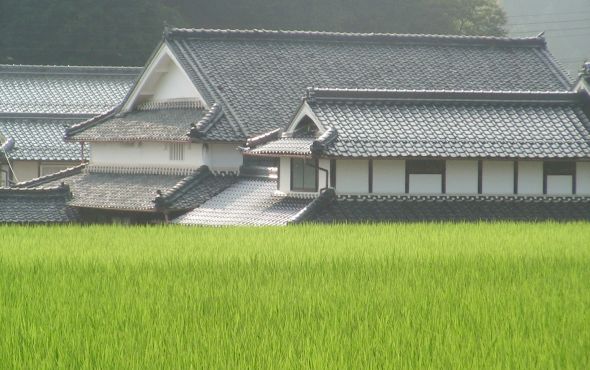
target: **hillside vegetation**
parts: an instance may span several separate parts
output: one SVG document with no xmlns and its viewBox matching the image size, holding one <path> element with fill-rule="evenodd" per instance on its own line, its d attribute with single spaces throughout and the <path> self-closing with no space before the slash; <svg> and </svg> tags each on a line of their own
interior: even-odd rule
<svg viewBox="0 0 590 370">
<path fill-rule="evenodd" d="M 116 226 L 68 227 L 0 227 L 0 363 L 3 368 L 116 368 L 121 369 L 168 368 L 399 368 L 589 368 L 590 356 L 590 225 L 586 223 L 562 224 L 544 223 L 536 224 L 442 224 L 306 226 L 255 229 L 241 228 L 127 227 Z"/>
</svg>

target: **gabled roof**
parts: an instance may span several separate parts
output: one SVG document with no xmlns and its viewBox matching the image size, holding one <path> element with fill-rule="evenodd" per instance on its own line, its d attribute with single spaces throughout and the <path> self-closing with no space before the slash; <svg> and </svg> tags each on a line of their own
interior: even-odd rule
<svg viewBox="0 0 590 370">
<path fill-rule="evenodd" d="M 250 150 L 249 155 L 316 155 L 332 157 L 364 158 L 423 157 L 468 158 L 590 158 L 590 99 L 586 93 L 560 92 L 491 92 L 435 91 L 359 90 L 333 89 L 309 89 L 304 102 L 322 126 L 330 128 L 318 138 L 297 138 L 285 137 Z"/>
<path fill-rule="evenodd" d="M 79 166 L 68 170 L 29 181 L 17 184 L 17 188 L 30 188 L 49 187 L 64 183 L 70 187 L 72 196 L 67 205 L 82 208 L 92 208 L 109 210 L 147 212 L 178 211 L 193 209 L 235 182 L 235 175 L 213 175 L 205 165 L 187 175 L 158 173 L 151 169 L 120 169 L 116 172 L 90 166 Z"/>
<path fill-rule="evenodd" d="M 32 160 L 55 161 L 74 161 L 88 158 L 88 150 L 86 148 L 82 157 L 80 146 L 74 143 L 64 143 L 63 137 L 66 130 L 70 125 L 86 118 L 73 116 L 42 117 L 32 114 L 4 114 L 0 113 L 0 143 L 3 138 L 14 140 L 14 144 L 11 149 L 6 152 L 7 156 L 13 160 Z"/>
<path fill-rule="evenodd" d="M 527 38 L 517 39 L 489 37 L 377 34 L 249 30 L 168 29 L 165 34 L 164 42 L 168 45 L 209 105 L 217 103 L 223 107 L 229 125 L 241 131 L 244 137 L 252 137 L 285 125 L 292 117 L 294 110 L 293 102 L 297 101 L 306 87 L 315 86 L 379 89 L 483 90 L 532 90 L 536 91 L 557 90 L 566 91 L 571 89 L 571 81 L 547 50 L 543 38 Z"/>
<path fill-rule="evenodd" d="M 37 189 L 22 189 L 0 188 L 0 223 L 60 223 L 73 222 L 77 220 L 77 212 L 66 204 L 70 197 L 70 192 L 68 186 L 58 185 L 57 186 Z"/>
<path fill-rule="evenodd" d="M 142 68 L 128 67 L 87 67 L 53 66 L 0 65 L 0 112 L 50 114 L 73 114 L 77 115 L 96 114 L 106 111 L 119 104 L 125 96 L 140 72 Z"/>
</svg>

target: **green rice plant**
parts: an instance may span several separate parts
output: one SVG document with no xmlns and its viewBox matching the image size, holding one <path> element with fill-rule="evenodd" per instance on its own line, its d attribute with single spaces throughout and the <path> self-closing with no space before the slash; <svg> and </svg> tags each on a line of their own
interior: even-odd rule
<svg viewBox="0 0 590 370">
<path fill-rule="evenodd" d="M 0 226 L 0 368 L 42 369 L 47 368 L 103 369 L 188 368 L 328 368 L 340 369 L 381 368 L 560 368 L 585 369 L 590 367 L 590 223 L 512 223 L 442 224 L 342 225 L 327 226 L 309 225 L 281 228 L 218 228 L 87 226 L 36 227 Z"/>
</svg>

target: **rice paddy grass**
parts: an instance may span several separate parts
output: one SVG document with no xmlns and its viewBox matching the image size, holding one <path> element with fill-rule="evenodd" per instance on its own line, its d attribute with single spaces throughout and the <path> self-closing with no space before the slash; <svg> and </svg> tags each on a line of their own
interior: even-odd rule
<svg viewBox="0 0 590 370">
<path fill-rule="evenodd" d="M 47 368 L 74 369 L 305 368 L 359 369 L 364 368 L 559 368 L 586 369 L 590 367 L 590 223 L 556 224 L 483 223 L 479 224 L 435 224 L 300 226 L 281 228 L 216 228 L 93 226 L 34 227 L 0 226 L 0 368 L 42 369 Z"/>
</svg>

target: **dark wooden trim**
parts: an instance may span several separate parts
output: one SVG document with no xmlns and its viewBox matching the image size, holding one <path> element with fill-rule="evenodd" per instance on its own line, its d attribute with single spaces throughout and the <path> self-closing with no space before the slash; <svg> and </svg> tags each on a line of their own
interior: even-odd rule
<svg viewBox="0 0 590 370">
<path fill-rule="evenodd" d="M 575 195 L 577 191 L 576 183 L 577 173 L 577 162 L 574 162 L 573 172 L 572 177 L 572 195 Z"/>
<path fill-rule="evenodd" d="M 407 162 L 406 160 L 404 167 L 405 167 L 405 193 L 408 194 L 409 192 L 409 191 L 410 183 L 409 185 L 410 173 L 408 169 Z"/>
<path fill-rule="evenodd" d="M 330 187 L 335 188 L 336 186 L 336 161 L 335 159 L 331 159 L 330 162 Z"/>
<path fill-rule="evenodd" d="M 277 190 L 280 190 L 280 186 L 281 172 L 281 159 L 279 156 L 278 160 L 277 169 Z"/>
<path fill-rule="evenodd" d="M 513 182 L 513 192 L 514 194 L 518 194 L 518 174 L 519 168 L 518 161 L 514 161 L 513 164 L 514 177 Z"/>
<path fill-rule="evenodd" d="M 446 193 L 446 160 L 443 160 L 443 165 L 441 177 L 441 193 L 444 194 Z"/>
<path fill-rule="evenodd" d="M 319 159 L 315 159 L 314 161 L 315 171 L 315 190 L 313 191 L 317 192 L 319 189 Z M 328 180 L 329 179 L 326 179 L 326 183 Z M 305 164 L 305 161 L 304 162 Z"/>
<path fill-rule="evenodd" d="M 290 158 L 290 185 L 289 190 L 292 191 L 293 191 L 293 166 L 294 168 L 293 162 L 294 158 Z"/>
<path fill-rule="evenodd" d="M 547 173 L 546 169 L 545 162 L 543 162 L 543 194 L 546 195 L 547 193 Z"/>
<path fill-rule="evenodd" d="M 483 192 L 483 160 L 478 160 L 478 194 L 482 194 Z"/>
<path fill-rule="evenodd" d="M 371 159 L 369 159 L 368 168 L 368 192 L 371 193 L 373 192 L 373 160 Z"/>
</svg>

